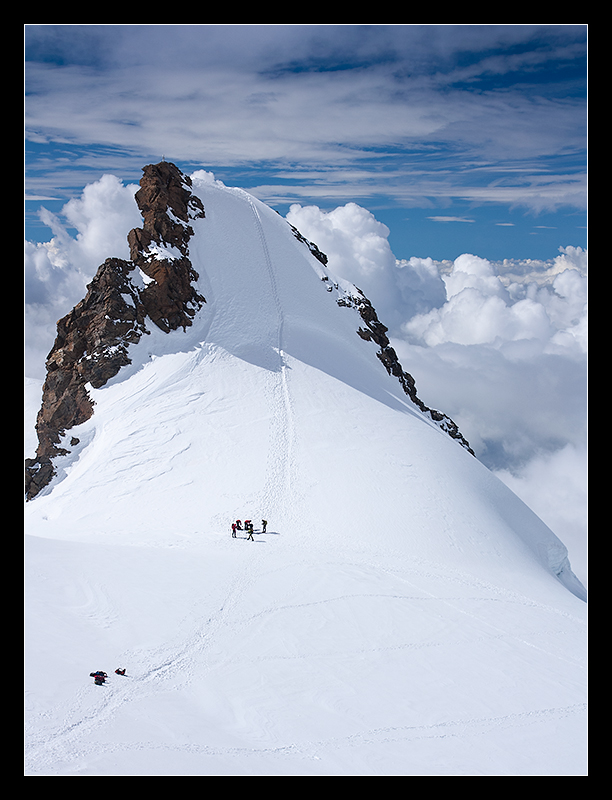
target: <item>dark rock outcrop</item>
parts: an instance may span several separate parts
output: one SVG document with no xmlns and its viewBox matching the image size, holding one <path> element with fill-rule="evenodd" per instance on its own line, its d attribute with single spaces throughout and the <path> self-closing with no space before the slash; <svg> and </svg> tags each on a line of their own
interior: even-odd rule
<svg viewBox="0 0 612 800">
<path fill-rule="evenodd" d="M 294 236 L 308 247 L 313 256 L 322 264 L 326 266 L 328 262 L 328 258 L 326 254 L 321 251 L 316 244 L 305 238 L 294 226 L 290 224 L 290 227 Z"/>
<path fill-rule="evenodd" d="M 144 312 L 137 293 L 128 276 L 134 265 L 121 259 L 107 259 L 87 288 L 86 297 L 67 315 L 58 322 L 56 340 L 46 362 L 47 376 L 43 386 L 43 402 L 37 418 L 36 427 L 39 443 L 35 459 L 26 459 L 26 495 L 29 500 L 49 483 L 54 474 L 52 458 L 69 452 L 59 444 L 65 431 L 86 421 L 93 413 L 93 403 L 86 388 L 88 384 L 95 388 L 101 387 L 125 365 L 130 362 L 127 352 L 129 344 L 136 342 L 146 330 L 144 323 Z"/>
<path fill-rule="evenodd" d="M 338 305 L 357 308 L 366 328 L 360 327 L 357 332 L 360 337 L 367 341 L 372 341 L 380 348 L 377 355 L 389 374 L 397 378 L 404 391 L 421 411 L 426 414 L 443 430 L 455 439 L 473 455 L 476 455 L 454 421 L 446 415 L 434 409 L 429 409 L 418 396 L 414 377 L 404 370 L 394 349 L 391 345 L 387 335 L 388 328 L 379 321 L 376 312 L 371 303 L 357 287 L 358 297 L 342 297 L 338 299 Z"/>
<path fill-rule="evenodd" d="M 198 277 L 188 257 L 188 243 L 194 232 L 188 220 L 206 217 L 202 202 L 190 192 L 191 179 L 181 173 L 173 163 L 165 162 L 144 167 L 139 191 L 134 195 L 144 220 L 143 227 L 134 229 L 128 234 L 131 261 L 139 267 L 148 279 L 146 287 L 141 292 L 141 301 L 149 318 L 160 328 L 166 332 L 190 326 L 194 315 L 205 301 L 195 288 L 194 284 Z"/>
<path fill-rule="evenodd" d="M 188 220 L 206 216 L 201 201 L 190 193 L 191 180 L 169 161 L 144 168 L 136 200 L 143 216 L 143 227 L 132 230 L 128 236 L 131 261 L 109 258 L 100 266 L 83 299 L 72 311 L 58 322 L 56 340 L 46 362 L 47 376 L 43 386 L 43 398 L 36 425 L 39 443 L 35 458 L 26 460 L 26 498 L 31 500 L 50 482 L 55 473 L 53 458 L 70 452 L 61 443 L 66 432 L 93 416 L 93 405 L 87 387 L 100 388 L 130 362 L 129 347 L 147 333 L 147 323 L 151 322 L 166 332 L 190 326 L 194 315 L 205 301 L 195 288 L 197 277 L 189 259 L 188 244 L 193 232 Z"/>
</svg>

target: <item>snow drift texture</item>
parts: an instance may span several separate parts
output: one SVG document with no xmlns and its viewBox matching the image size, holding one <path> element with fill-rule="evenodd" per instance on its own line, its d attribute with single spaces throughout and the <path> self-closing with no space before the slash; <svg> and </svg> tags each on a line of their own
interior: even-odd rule
<svg viewBox="0 0 612 800">
<path fill-rule="evenodd" d="M 281 217 L 242 190 L 227 188 L 204 173 L 194 174 L 192 191 L 202 202 L 206 216 L 193 221 L 189 252 L 204 302 L 190 327 L 166 333 L 154 327 L 129 349 L 131 362 L 101 388 L 88 387 L 95 413 L 66 436 L 79 442 L 55 461 L 57 476 L 26 508 L 26 775 L 586 775 L 585 591 L 571 571 L 564 545 L 515 495 L 413 403 L 376 356 L 377 346 L 355 334 L 360 321 L 356 308 L 338 306 L 355 288 L 335 280 Z M 237 518 L 255 521 L 255 541 L 231 537 L 230 523 Z M 95 686 L 88 674 L 99 668 L 112 675 L 106 686 Z"/>
</svg>

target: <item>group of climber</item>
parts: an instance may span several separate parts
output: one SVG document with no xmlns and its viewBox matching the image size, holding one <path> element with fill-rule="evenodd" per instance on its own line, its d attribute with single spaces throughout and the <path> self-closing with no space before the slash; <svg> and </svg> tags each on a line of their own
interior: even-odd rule
<svg viewBox="0 0 612 800">
<path fill-rule="evenodd" d="M 239 519 L 232 523 L 231 527 L 232 531 L 232 538 L 236 538 L 236 532 L 239 530 L 243 530 L 248 533 L 247 540 L 254 540 L 253 536 L 254 528 L 253 524 L 251 520 L 245 520 L 243 524 Z M 265 533 L 267 528 L 267 520 L 262 519 L 262 532 Z"/>
<path fill-rule="evenodd" d="M 94 677 L 94 683 L 97 685 L 102 685 L 105 683 L 108 676 L 104 671 L 98 670 L 98 671 L 90 673 L 90 677 Z M 115 670 L 115 674 L 124 676 L 126 673 L 126 669 L 118 668 Z"/>
</svg>

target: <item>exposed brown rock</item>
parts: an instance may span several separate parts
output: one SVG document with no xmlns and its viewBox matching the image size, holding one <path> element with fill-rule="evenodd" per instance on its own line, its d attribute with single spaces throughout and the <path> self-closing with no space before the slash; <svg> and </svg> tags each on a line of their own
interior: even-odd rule
<svg viewBox="0 0 612 800">
<path fill-rule="evenodd" d="M 46 363 L 47 376 L 43 386 L 43 398 L 36 425 L 39 444 L 35 458 L 26 461 L 26 495 L 30 500 L 53 476 L 52 458 L 68 452 L 59 445 L 66 431 L 86 421 L 93 413 L 93 403 L 86 388 L 89 383 L 94 388 L 100 388 L 125 365 L 129 364 L 128 346 L 138 341 L 146 331 L 144 307 L 139 299 L 138 292 L 129 280 L 129 273 L 135 269 L 133 263 L 119 259 L 107 259 L 88 286 L 85 298 L 67 315 L 57 323 L 57 336 Z"/>
<path fill-rule="evenodd" d="M 191 178 L 184 176 L 174 164 L 165 162 L 144 167 L 139 189 L 135 197 L 144 219 L 143 227 L 134 229 L 128 235 L 131 260 L 152 280 L 140 294 L 147 316 L 160 328 L 166 332 L 190 326 L 194 315 L 205 300 L 196 290 L 194 284 L 198 277 L 188 257 L 188 243 L 194 232 L 188 223 L 190 219 L 203 218 L 205 214 L 201 201 L 190 193 Z"/>
<path fill-rule="evenodd" d="M 144 219 L 143 229 L 157 244 L 162 242 L 178 248 L 184 256 L 188 255 L 188 242 L 194 231 L 188 224 L 189 219 L 204 218 L 205 214 L 201 200 L 190 193 L 191 179 L 183 174 L 173 163 L 164 161 L 158 164 L 144 167 L 139 189 L 135 197 Z M 138 261 L 138 251 L 132 251 L 131 256 L 133 260 Z"/>
</svg>

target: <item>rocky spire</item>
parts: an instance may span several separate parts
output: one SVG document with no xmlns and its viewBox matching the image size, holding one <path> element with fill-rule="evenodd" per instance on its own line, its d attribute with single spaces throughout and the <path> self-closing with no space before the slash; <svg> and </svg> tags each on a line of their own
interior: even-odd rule
<svg viewBox="0 0 612 800">
<path fill-rule="evenodd" d="M 182 174 L 174 164 L 165 161 L 144 168 L 139 191 L 134 196 L 144 219 L 143 227 L 133 229 L 128 235 L 131 260 L 146 276 L 147 285 L 141 293 L 141 299 L 147 315 L 158 327 L 167 332 L 190 326 L 193 317 L 204 301 L 194 285 L 198 278 L 188 257 L 188 243 L 194 232 L 188 220 L 206 217 L 202 202 L 190 192 L 191 178 Z"/>
</svg>

